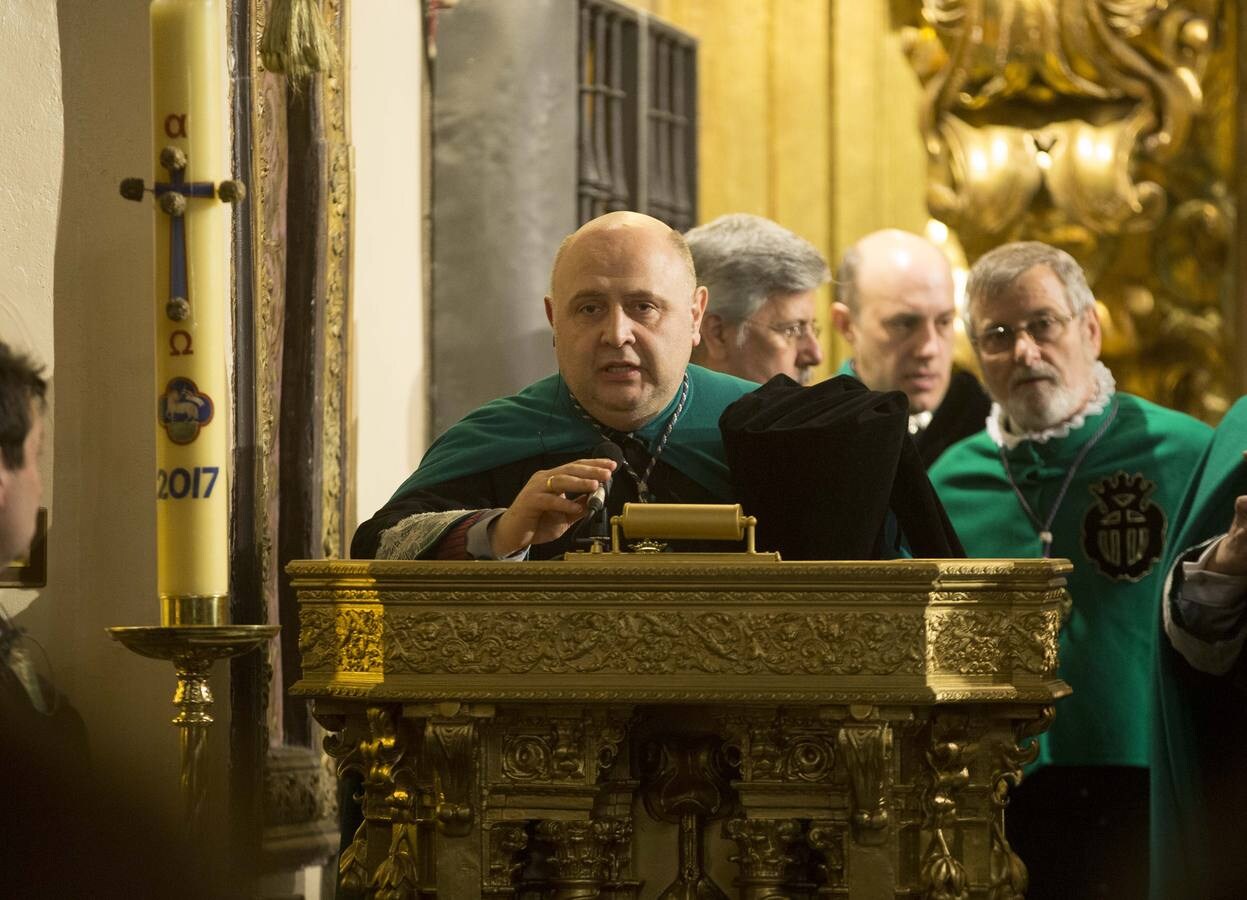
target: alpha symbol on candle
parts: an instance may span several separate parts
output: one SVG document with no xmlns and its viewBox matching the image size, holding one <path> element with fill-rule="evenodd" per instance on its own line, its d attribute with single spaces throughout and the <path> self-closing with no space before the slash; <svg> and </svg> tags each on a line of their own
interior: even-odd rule
<svg viewBox="0 0 1247 900">
<path fill-rule="evenodd" d="M 166 135 L 170 138 L 187 138 L 186 123 L 186 114 L 170 114 L 165 118 L 164 127 Z"/>
<path fill-rule="evenodd" d="M 181 445 L 192 443 L 199 435 L 201 428 L 213 421 L 214 403 L 208 395 L 201 392 L 193 380 L 182 377 L 176 377 L 170 380 L 158 403 L 158 420 L 172 442 Z"/>
</svg>

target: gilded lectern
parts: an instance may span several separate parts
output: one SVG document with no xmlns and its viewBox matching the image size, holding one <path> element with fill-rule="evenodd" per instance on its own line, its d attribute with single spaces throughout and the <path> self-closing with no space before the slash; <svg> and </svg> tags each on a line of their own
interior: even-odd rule
<svg viewBox="0 0 1247 900">
<path fill-rule="evenodd" d="M 600 553 L 551 562 L 294 562 L 288 567 L 300 600 L 302 676 L 292 693 L 311 698 L 339 771 L 362 778 L 363 822 L 341 861 L 342 888 L 370 898 L 511 898 L 1013 898 L 1025 894 L 1026 871 L 1004 838 L 1007 798 L 1067 687 L 1056 677 L 1058 633 L 1066 597 L 1063 560 L 786 562 L 767 554 Z"/>
</svg>

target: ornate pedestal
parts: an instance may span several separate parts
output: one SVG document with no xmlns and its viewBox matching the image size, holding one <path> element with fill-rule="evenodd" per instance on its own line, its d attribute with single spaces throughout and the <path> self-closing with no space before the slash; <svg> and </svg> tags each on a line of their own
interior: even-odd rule
<svg viewBox="0 0 1247 900">
<path fill-rule="evenodd" d="M 343 885 L 368 897 L 649 898 L 1017 897 L 1025 893 L 1025 869 L 1003 837 L 1006 800 L 1065 686 L 1055 675 L 1066 561 L 905 561 L 865 564 L 611 556 L 577 561 L 523 564 L 298 562 L 289 567 L 300 599 L 303 676 L 293 693 L 312 697 L 340 772 L 361 776 L 364 822 L 340 864 Z"/>
</svg>

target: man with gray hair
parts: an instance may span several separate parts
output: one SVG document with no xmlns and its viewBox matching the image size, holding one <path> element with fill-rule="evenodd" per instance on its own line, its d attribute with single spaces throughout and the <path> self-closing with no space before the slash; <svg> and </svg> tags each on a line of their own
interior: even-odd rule
<svg viewBox="0 0 1247 900">
<path fill-rule="evenodd" d="M 909 428 L 924 462 L 929 467 L 950 445 L 982 429 L 991 404 L 972 373 L 953 370 L 952 361 L 955 317 L 954 288 L 951 266 L 939 248 L 921 236 L 896 229 L 885 229 L 864 236 L 846 252 L 835 276 L 836 301 L 832 308 L 832 323 L 853 349 L 853 357 L 845 362 L 837 373 L 856 377 L 874 391 L 902 390 L 909 400 Z"/>
<path fill-rule="evenodd" d="M 1210 440 L 1211 429 L 1194 419 L 1117 390 L 1112 374 L 1100 360 L 1101 330 L 1092 294 L 1080 267 L 1066 252 L 1036 241 L 1004 245 L 983 256 L 970 271 L 965 319 L 993 404 L 985 430 L 952 446 L 929 471 L 931 479 L 970 557 L 1066 557 L 1074 563 L 1067 584 L 1073 602 L 1061 632 L 1057 675 L 1073 688 L 1073 695 L 1059 701 L 1055 722 L 1039 739 L 1038 758 L 1010 802 L 1006 835 L 1031 871 L 1030 897 L 1141 897 L 1147 894 L 1149 709 L 1166 541 L 1188 478 Z"/>
<path fill-rule="evenodd" d="M 812 369 L 823 361 L 819 327 L 815 319 L 815 292 L 831 278 L 827 264 L 813 244 L 774 222 L 758 216 L 740 213 L 724 215 L 685 234 L 693 258 L 698 282 L 709 290 L 708 306 L 701 325 L 701 344 L 694 350 L 693 363 L 757 382 L 765 382 L 775 375 L 784 374 L 803 384 L 808 383 Z"/>
</svg>

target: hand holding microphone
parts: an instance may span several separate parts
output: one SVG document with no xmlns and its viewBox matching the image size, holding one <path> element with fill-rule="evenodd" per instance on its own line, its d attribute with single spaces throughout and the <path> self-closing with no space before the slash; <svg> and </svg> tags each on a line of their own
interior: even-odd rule
<svg viewBox="0 0 1247 900">
<path fill-rule="evenodd" d="M 503 514 L 490 524 L 490 542 L 494 555 L 501 558 L 512 554 L 526 547 L 558 539 L 577 521 L 604 509 L 611 475 L 623 461 L 622 451 L 612 442 L 604 442 L 593 450 L 594 456 L 535 473 Z"/>
<path fill-rule="evenodd" d="M 592 450 L 594 458 L 613 460 L 616 472 L 626 464 L 621 448 L 612 441 L 603 441 Z M 605 507 L 611 483 L 610 478 L 607 481 L 600 483 L 597 489 L 590 495 L 587 506 L 589 517 L 593 518 L 602 512 Z"/>
</svg>

